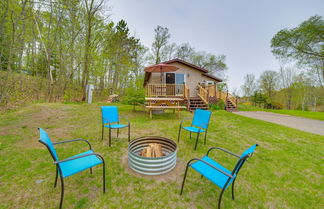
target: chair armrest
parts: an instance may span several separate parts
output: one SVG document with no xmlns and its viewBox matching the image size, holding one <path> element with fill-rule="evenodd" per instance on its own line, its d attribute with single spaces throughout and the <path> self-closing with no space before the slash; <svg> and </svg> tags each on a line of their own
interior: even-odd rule
<svg viewBox="0 0 324 209">
<path fill-rule="evenodd" d="M 73 142 L 78 141 L 82 141 L 86 142 L 89 146 L 90 151 L 92 149 L 91 146 L 91 145 L 88 140 L 83 139 L 79 138 L 81 139 L 75 139 L 63 141 L 52 143 L 54 145 L 65 143 Z"/>
<path fill-rule="evenodd" d="M 130 124 L 130 122 L 127 116 L 119 115 L 119 117 L 126 119 L 128 123 L 128 127 Z"/>
<path fill-rule="evenodd" d="M 227 176 L 231 178 L 233 178 L 233 176 L 225 172 L 218 168 L 203 160 L 198 158 L 195 158 L 191 159 L 188 163 L 189 166 L 190 165 L 192 164 L 189 164 L 190 162 L 195 160 L 200 161 L 206 164 L 216 170 Z"/>
<path fill-rule="evenodd" d="M 186 117 L 185 119 L 184 117 L 180 123 L 180 127 L 182 127 L 182 123 L 186 120 L 192 119 L 192 117 Z"/>
<path fill-rule="evenodd" d="M 240 156 L 236 154 L 222 148 L 218 147 L 214 147 L 210 148 L 207 152 L 207 156 L 208 156 L 210 151 L 215 149 L 220 150 L 227 153 L 232 155 L 238 158 L 240 158 Z"/>
<path fill-rule="evenodd" d="M 89 153 L 91 154 L 87 154 L 75 157 L 68 158 L 60 161 L 55 161 L 54 164 L 57 164 L 73 160 L 86 157 L 89 156 L 94 155 L 100 158 L 101 158 L 101 159 L 103 162 L 104 164 L 104 159 L 100 154 L 94 153 Z"/>
</svg>

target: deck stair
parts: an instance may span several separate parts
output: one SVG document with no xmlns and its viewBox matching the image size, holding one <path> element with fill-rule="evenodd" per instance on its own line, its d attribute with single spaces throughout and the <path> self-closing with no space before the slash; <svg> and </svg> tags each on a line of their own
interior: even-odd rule
<svg viewBox="0 0 324 209">
<path fill-rule="evenodd" d="M 208 108 L 208 106 L 198 97 L 193 97 L 189 99 L 189 105 L 187 102 L 188 109 L 189 111 L 193 111 L 197 109 L 203 109 L 207 110 Z"/>
<path fill-rule="evenodd" d="M 230 99 L 226 99 L 225 106 L 225 110 L 229 112 L 233 112 L 238 111 L 237 106 L 234 104 L 233 103 Z"/>
</svg>

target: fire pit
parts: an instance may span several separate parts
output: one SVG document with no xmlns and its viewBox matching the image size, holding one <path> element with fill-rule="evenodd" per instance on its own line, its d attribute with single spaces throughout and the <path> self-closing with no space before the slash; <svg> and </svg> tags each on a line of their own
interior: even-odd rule
<svg viewBox="0 0 324 209">
<path fill-rule="evenodd" d="M 130 168 L 136 172 L 146 175 L 159 175 L 164 174 L 172 170 L 176 165 L 177 144 L 170 139 L 162 137 L 154 136 L 150 136 L 148 137 L 142 137 L 135 139 L 131 141 L 128 147 L 128 163 Z"/>
</svg>

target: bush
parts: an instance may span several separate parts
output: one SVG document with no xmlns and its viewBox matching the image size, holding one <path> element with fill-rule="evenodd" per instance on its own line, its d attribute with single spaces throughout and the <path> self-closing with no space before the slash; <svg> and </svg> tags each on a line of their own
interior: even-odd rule
<svg viewBox="0 0 324 209">
<path fill-rule="evenodd" d="M 305 111 L 309 111 L 309 109 L 307 105 L 304 105 L 304 109 L 302 105 L 303 104 L 299 104 L 296 109 L 297 110 Z"/>
<path fill-rule="evenodd" d="M 217 103 L 210 105 L 210 109 L 215 110 L 224 110 L 225 108 L 225 104 L 223 100 L 218 100 Z"/>
<path fill-rule="evenodd" d="M 135 112 L 135 109 L 136 105 L 143 104 L 144 104 L 145 100 L 145 98 L 144 89 L 135 90 L 134 88 L 128 88 L 127 90 L 126 88 L 126 93 L 124 97 L 123 95 L 122 101 L 123 103 L 133 105 L 133 109 Z"/>
<path fill-rule="evenodd" d="M 283 109 L 283 104 L 282 104 L 278 102 L 272 102 L 272 105 L 273 109 Z"/>
</svg>

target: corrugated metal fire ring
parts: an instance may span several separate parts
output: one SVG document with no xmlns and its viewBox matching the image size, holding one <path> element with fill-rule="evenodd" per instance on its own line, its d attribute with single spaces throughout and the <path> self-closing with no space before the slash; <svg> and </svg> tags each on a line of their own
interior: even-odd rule
<svg viewBox="0 0 324 209">
<path fill-rule="evenodd" d="M 128 150 L 128 163 L 130 168 L 136 172 L 146 175 L 159 175 L 164 174 L 172 170 L 176 166 L 177 150 L 177 144 L 170 139 L 158 136 L 148 136 L 146 137 L 141 137 L 133 140 L 129 143 Z M 151 143 L 157 143 L 161 144 L 164 156 L 156 158 L 146 157 L 140 156 L 139 153 Z"/>
</svg>

